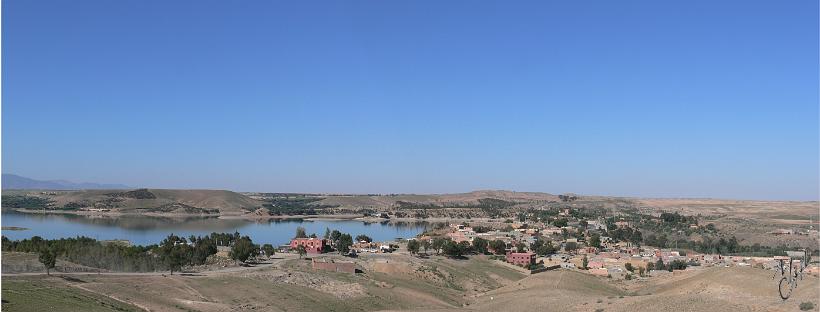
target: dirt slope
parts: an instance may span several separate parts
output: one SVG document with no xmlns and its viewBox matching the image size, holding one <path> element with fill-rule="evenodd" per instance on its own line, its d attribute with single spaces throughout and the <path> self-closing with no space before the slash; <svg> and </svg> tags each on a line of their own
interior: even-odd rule
<svg viewBox="0 0 820 312">
<path fill-rule="evenodd" d="M 609 280 L 571 271 L 553 271 L 528 277 L 514 284 L 486 293 L 469 306 L 467 310 L 478 311 L 532 311 L 535 306 L 540 311 L 626 311 L 632 312 L 651 311 L 798 311 L 798 305 L 802 302 L 811 301 L 817 305 L 820 301 L 820 279 L 807 276 L 793 293 L 790 299 L 785 301 L 781 300 L 777 292 L 777 281 L 772 279 L 772 271 L 749 268 L 713 268 L 690 271 L 668 278 L 653 278 L 634 292 L 622 290 Z"/>
<path fill-rule="evenodd" d="M 133 212 L 140 211 L 168 213 L 185 213 L 189 214 L 208 213 L 218 213 L 223 215 L 242 214 L 260 207 L 262 203 L 241 194 L 229 191 L 219 190 L 180 190 L 158 189 L 138 189 L 134 190 L 93 190 L 50 192 L 40 192 L 31 194 L 36 196 L 45 197 L 53 201 L 55 208 L 69 207 L 104 208 L 119 212 Z"/>
<path fill-rule="evenodd" d="M 546 193 L 528 192 L 520 192 L 497 190 L 480 190 L 467 193 L 419 195 L 413 194 L 387 195 L 360 195 L 338 196 L 329 196 L 320 203 L 331 205 L 339 205 L 345 207 L 364 207 L 380 209 L 385 209 L 389 208 L 399 201 L 423 204 L 435 204 L 439 205 L 471 203 L 476 205 L 479 199 L 491 198 L 515 202 L 550 201 L 558 200 L 558 196 Z"/>
</svg>

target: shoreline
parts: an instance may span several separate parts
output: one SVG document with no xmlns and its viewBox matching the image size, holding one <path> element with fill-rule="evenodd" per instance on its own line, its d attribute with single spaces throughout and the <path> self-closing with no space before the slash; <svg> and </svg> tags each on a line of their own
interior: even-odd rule
<svg viewBox="0 0 820 312">
<path fill-rule="evenodd" d="M 14 213 L 18 213 L 36 215 L 73 215 L 91 217 L 104 217 L 109 218 L 132 217 L 148 217 L 177 219 L 196 218 L 216 218 L 226 220 L 246 220 L 250 221 L 271 220 L 292 220 L 296 219 L 316 221 L 359 221 L 369 223 L 427 222 L 428 223 L 445 222 L 454 223 L 452 222 L 485 223 L 500 223 L 504 220 L 485 218 L 458 218 L 438 217 L 422 219 L 414 218 L 388 218 L 390 219 L 371 217 L 361 214 L 316 215 L 273 215 L 267 216 L 250 213 L 246 214 L 199 214 L 167 213 L 145 212 L 146 213 L 109 211 L 110 212 L 90 211 L 54 210 L 39 210 L 20 208 L 15 209 L 9 209 Z"/>
</svg>

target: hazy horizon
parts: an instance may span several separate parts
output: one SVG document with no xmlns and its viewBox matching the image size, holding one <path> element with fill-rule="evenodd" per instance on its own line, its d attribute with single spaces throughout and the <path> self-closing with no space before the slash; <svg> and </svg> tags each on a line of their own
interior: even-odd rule
<svg viewBox="0 0 820 312">
<path fill-rule="evenodd" d="M 308 3 L 218 2 L 5 1 L 3 7 L 2 171 L 34 179 L 123 184 L 136 187 L 318 193 L 455 193 L 489 189 L 631 197 L 817 200 L 820 195 L 820 134 L 818 130 L 818 3 L 747 1 L 664 3 L 650 1 L 583 3 L 434 2 L 390 3 L 377 1 Z"/>
<path fill-rule="evenodd" d="M 545 193 L 554 195 L 567 194 L 574 194 L 580 196 L 594 196 L 651 199 L 704 199 L 727 200 L 773 201 L 793 201 L 797 202 L 814 201 L 818 201 L 818 199 L 799 200 L 793 199 L 759 198 L 732 198 L 710 197 L 663 196 L 631 196 L 627 194 L 593 194 L 579 193 L 570 191 L 564 192 L 551 192 L 547 190 L 524 190 L 502 189 L 477 189 L 448 192 L 426 192 L 422 193 L 400 192 L 385 193 L 373 192 L 309 192 L 294 190 L 289 191 L 273 190 L 241 190 L 221 188 L 197 188 L 175 187 L 157 187 L 137 185 L 124 185 L 131 189 L 145 188 L 152 189 L 168 189 L 191 190 L 224 190 L 237 192 L 250 193 L 256 192 L 263 193 L 282 193 L 305 194 L 353 195 L 439 195 L 465 193 L 487 191 L 507 191 L 521 193 Z M 102 183 L 91 181 L 76 181 L 64 179 L 34 179 L 40 181 L 54 181 L 71 182 L 80 184 L 84 183 L 103 184 L 118 184 L 116 183 Z M 5 174 L 17 175 L 13 173 L 2 173 Z"/>
</svg>

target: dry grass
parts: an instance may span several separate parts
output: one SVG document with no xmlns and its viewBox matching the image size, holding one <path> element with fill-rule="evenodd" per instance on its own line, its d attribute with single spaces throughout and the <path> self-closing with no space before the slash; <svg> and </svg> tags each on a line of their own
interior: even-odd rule
<svg viewBox="0 0 820 312">
<path fill-rule="evenodd" d="M 27 283 L 44 283 L 47 287 L 63 289 L 71 287 L 89 296 L 108 296 L 114 302 L 127 302 L 155 311 L 226 311 L 249 310 L 274 311 L 354 311 L 398 310 L 429 311 L 533 311 L 535 306 L 540 311 L 630 311 L 634 312 L 668 310 L 691 311 L 795 311 L 800 302 L 818 302 L 820 281 L 815 277 L 807 277 L 786 302 L 782 301 L 777 294 L 777 284 L 771 277 L 771 272 L 752 268 L 713 268 L 688 271 L 668 278 L 652 278 L 647 281 L 615 281 L 574 271 L 560 270 L 526 276 L 492 261 L 478 257 L 470 260 L 453 260 L 442 258 L 421 259 L 404 255 L 389 255 L 389 263 L 410 268 L 400 270 L 370 271 L 354 275 L 331 272 L 313 271 L 306 260 L 287 260 L 280 266 L 252 272 L 230 273 L 207 276 L 108 276 L 90 275 L 76 276 L 80 282 L 38 277 L 8 277 L 3 279 L 4 300 L 7 292 L 14 292 Z M 341 298 L 323 283 L 338 285 L 358 285 L 363 291 L 354 296 Z M 362 257 L 356 260 L 361 263 L 375 262 L 384 263 L 385 257 Z M 272 274 L 279 276 L 293 275 L 290 279 L 267 278 Z M 420 266 L 438 273 L 418 272 Z M 17 308 L 12 311 L 34 311 L 38 309 Z"/>
</svg>

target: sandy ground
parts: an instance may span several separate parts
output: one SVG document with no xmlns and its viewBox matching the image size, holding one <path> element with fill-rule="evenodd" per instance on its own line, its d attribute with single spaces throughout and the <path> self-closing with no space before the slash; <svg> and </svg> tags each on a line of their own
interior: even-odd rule
<svg viewBox="0 0 820 312">
<path fill-rule="evenodd" d="M 532 275 L 523 274 L 498 262 L 479 256 L 466 260 L 457 260 L 436 256 L 422 258 L 398 253 L 394 254 L 364 254 L 357 258 L 349 258 L 336 255 L 322 255 L 326 260 L 354 262 L 362 272 L 354 274 L 313 270 L 308 260 L 289 255 L 275 259 L 270 264 L 251 268 L 237 267 L 195 274 L 169 276 L 161 273 L 117 274 L 76 274 L 47 277 L 41 274 L 3 275 L 3 281 L 49 283 L 69 287 L 152 311 L 370 311 L 393 310 L 431 311 L 650 311 L 796 311 L 801 302 L 820 304 L 820 278 L 807 276 L 787 301 L 780 300 L 777 291 L 777 280 L 772 279 L 772 272 L 753 268 L 705 268 L 680 272 L 667 278 L 657 277 L 627 281 L 596 277 L 579 271 L 559 270 Z"/>
</svg>

